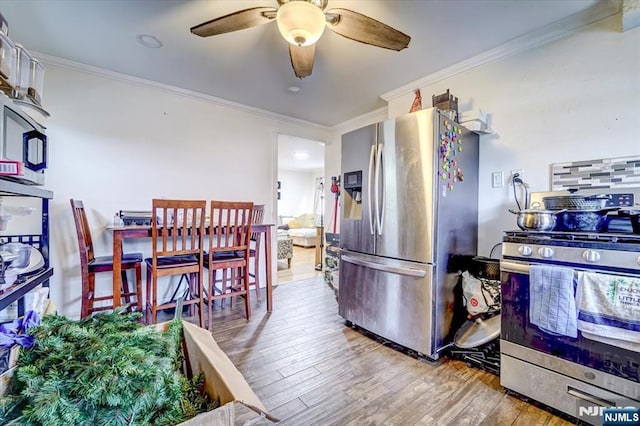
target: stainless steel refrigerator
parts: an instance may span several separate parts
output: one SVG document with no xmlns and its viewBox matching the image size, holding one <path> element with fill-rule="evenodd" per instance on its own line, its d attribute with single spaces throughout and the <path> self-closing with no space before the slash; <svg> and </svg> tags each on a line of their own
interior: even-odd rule
<svg viewBox="0 0 640 426">
<path fill-rule="evenodd" d="M 478 136 L 454 122 L 437 109 L 430 108 L 368 126 L 343 135 L 341 164 L 343 191 L 340 228 L 341 258 L 340 262 L 339 313 L 348 322 L 434 359 L 439 358 L 439 351 L 446 345 L 453 317 L 454 293 L 460 272 L 453 263 L 454 259 L 477 253 L 478 173 Z"/>
</svg>

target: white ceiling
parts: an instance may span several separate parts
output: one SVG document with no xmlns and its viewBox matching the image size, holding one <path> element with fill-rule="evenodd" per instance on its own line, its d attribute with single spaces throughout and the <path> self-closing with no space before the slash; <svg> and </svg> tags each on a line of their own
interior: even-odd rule
<svg viewBox="0 0 640 426">
<path fill-rule="evenodd" d="M 171 1 L 167 0 L 1 0 L 0 11 L 9 23 L 9 36 L 32 51 L 197 92 L 323 125 L 333 126 L 384 106 L 380 95 L 493 48 L 501 44 L 569 16 L 596 7 L 599 0 L 329 0 L 328 8 L 347 8 L 379 20 L 411 36 L 409 48 L 399 52 L 374 47 L 346 39 L 327 30 L 318 43 L 313 75 L 301 80 L 296 78 L 291 68 L 287 44 L 280 35 L 274 22 L 241 31 L 205 38 L 192 35 L 189 30 L 194 25 L 241 9 L 258 6 L 277 6 L 276 0 Z M 165 44 L 161 49 L 145 48 L 135 41 L 138 34 L 153 34 Z M 286 89 L 294 84 L 302 89 L 295 95 Z M 46 108 L 46 86 L 43 101 Z"/>
<path fill-rule="evenodd" d="M 282 170 L 301 171 L 320 170 L 324 168 L 324 145 L 322 142 L 286 135 L 278 135 L 278 169 Z M 296 154 L 300 154 L 301 158 L 296 158 Z"/>
</svg>

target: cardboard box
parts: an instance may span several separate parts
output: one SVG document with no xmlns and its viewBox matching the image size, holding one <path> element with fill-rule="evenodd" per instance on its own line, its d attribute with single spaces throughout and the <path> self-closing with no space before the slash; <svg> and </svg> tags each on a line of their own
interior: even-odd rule
<svg viewBox="0 0 640 426">
<path fill-rule="evenodd" d="M 216 343 L 209 331 L 183 320 L 185 358 L 188 363 L 188 367 L 193 374 L 203 373 L 205 377 L 205 390 L 212 399 L 219 399 L 221 407 L 206 413 L 202 413 L 195 417 L 180 424 L 189 426 L 220 425 L 227 425 L 232 426 L 234 422 L 234 407 L 233 402 L 237 401 L 251 408 L 267 414 L 267 410 L 252 390 L 240 372 Z M 163 327 L 169 327 L 166 322 Z"/>
<path fill-rule="evenodd" d="M 211 411 L 201 414 L 180 424 L 182 426 L 199 426 L 210 425 L 233 426 L 235 421 L 235 402 L 239 402 L 255 411 L 264 414 L 267 418 L 271 417 L 267 412 L 265 407 L 252 390 L 240 372 L 216 343 L 209 331 L 183 320 L 183 347 L 188 370 L 193 374 L 203 373 L 205 377 L 205 390 L 212 400 L 219 399 L 220 407 Z M 10 378 L 15 371 L 15 367 L 0 376 L 0 394 L 4 394 Z M 168 330 L 168 323 L 162 323 L 154 326 L 159 330 L 164 331 Z"/>
</svg>

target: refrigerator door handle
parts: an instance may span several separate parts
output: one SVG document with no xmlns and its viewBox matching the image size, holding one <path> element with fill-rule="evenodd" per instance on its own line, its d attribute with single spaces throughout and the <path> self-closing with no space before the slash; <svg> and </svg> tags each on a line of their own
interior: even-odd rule
<svg viewBox="0 0 640 426">
<path fill-rule="evenodd" d="M 384 182 L 379 182 L 384 176 L 382 172 L 383 150 L 383 144 L 379 144 L 378 146 L 376 166 L 375 177 L 375 188 L 376 220 L 378 235 L 382 235 L 382 231 L 384 219 L 384 212 L 385 194 L 380 194 L 380 187 L 384 188 Z M 382 200 L 380 203 L 379 197 L 382 196 Z"/>
<path fill-rule="evenodd" d="M 371 148 L 369 165 L 368 176 L 368 189 L 367 200 L 368 204 L 370 233 L 372 236 L 375 233 L 374 228 L 374 221 L 371 201 L 372 197 L 372 184 L 373 168 L 375 157 L 375 145 L 372 145 Z"/>
<path fill-rule="evenodd" d="M 428 273 L 424 270 L 413 268 L 406 268 L 386 265 L 361 259 L 355 258 L 344 254 L 340 257 L 343 261 L 357 265 L 367 267 L 372 269 L 404 275 L 423 278 Z"/>
</svg>

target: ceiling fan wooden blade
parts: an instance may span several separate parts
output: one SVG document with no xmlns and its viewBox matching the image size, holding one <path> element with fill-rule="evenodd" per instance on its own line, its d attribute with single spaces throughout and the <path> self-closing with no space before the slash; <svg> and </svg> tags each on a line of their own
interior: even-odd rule
<svg viewBox="0 0 640 426">
<path fill-rule="evenodd" d="M 267 23 L 275 19 L 277 9 L 270 7 L 257 7 L 242 10 L 217 18 L 205 22 L 191 28 L 191 33 L 203 37 L 212 36 L 240 30 L 256 26 Z"/>
<path fill-rule="evenodd" d="M 337 8 L 326 11 L 327 21 L 327 28 L 344 37 L 363 43 L 398 51 L 408 47 L 411 37 L 389 26 L 374 19 L 356 12 L 346 9 Z"/>
<path fill-rule="evenodd" d="M 289 44 L 289 50 L 292 66 L 297 77 L 302 79 L 312 74 L 315 54 L 315 44 L 309 45 L 311 46 L 302 47 Z"/>
</svg>

